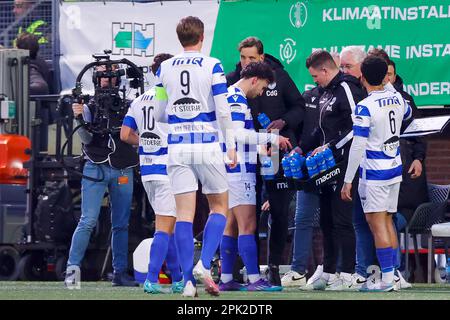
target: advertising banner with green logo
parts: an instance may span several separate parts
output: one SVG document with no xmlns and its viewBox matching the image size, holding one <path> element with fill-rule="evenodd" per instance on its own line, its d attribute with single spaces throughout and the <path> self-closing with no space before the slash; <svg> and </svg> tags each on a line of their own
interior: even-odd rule
<svg viewBox="0 0 450 320">
<path fill-rule="evenodd" d="M 450 0 L 400 0 L 394 1 L 342 0 L 338 1 L 320 0 L 299 1 L 277 0 L 252 0 L 248 1 L 223 1 L 220 6 L 216 25 L 211 55 L 221 59 L 227 72 L 232 71 L 239 60 L 237 45 L 243 39 L 249 36 L 257 36 L 263 41 L 266 52 L 278 58 L 283 64 L 301 91 L 311 88 L 314 84 L 305 66 L 305 61 L 314 49 L 321 48 L 333 52 L 340 52 L 342 48 L 351 45 L 362 46 L 365 51 L 373 47 L 379 47 L 385 49 L 397 66 L 397 72 L 403 79 L 406 91 L 412 95 L 419 106 L 450 104 Z"/>
</svg>

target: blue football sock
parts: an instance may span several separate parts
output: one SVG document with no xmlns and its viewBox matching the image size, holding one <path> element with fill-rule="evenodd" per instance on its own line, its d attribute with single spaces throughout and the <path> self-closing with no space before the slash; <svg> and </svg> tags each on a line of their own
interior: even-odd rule
<svg viewBox="0 0 450 320">
<path fill-rule="evenodd" d="M 394 270 L 393 261 L 393 249 L 392 247 L 389 247 L 385 248 L 378 248 L 376 249 L 376 253 L 381 269 L 382 273 L 387 273 L 392 271 Z"/>
<path fill-rule="evenodd" d="M 193 276 L 192 270 L 193 270 L 194 247 L 193 236 L 193 224 L 190 222 L 180 221 L 176 222 L 174 235 L 175 239 L 178 258 L 180 263 L 183 274 L 183 278 L 185 285 L 189 280 L 196 286 L 196 282 Z"/>
<path fill-rule="evenodd" d="M 220 245 L 221 265 L 221 274 L 232 274 L 233 272 L 234 264 L 237 257 L 238 247 L 238 240 L 230 236 L 223 235 L 222 240 Z"/>
<path fill-rule="evenodd" d="M 156 231 L 154 235 L 153 241 L 151 245 L 150 254 L 150 261 L 148 267 L 147 280 L 153 283 L 157 283 L 160 270 L 166 256 L 168 247 L 169 240 L 169 236 L 167 233 L 160 231 Z"/>
<path fill-rule="evenodd" d="M 238 237 L 238 241 L 239 253 L 244 263 L 247 270 L 247 274 L 250 275 L 260 274 L 258 266 L 257 253 L 257 246 L 256 242 L 255 235 L 241 235 Z"/>
<path fill-rule="evenodd" d="M 174 235 L 172 234 L 169 238 L 169 243 L 167 252 L 166 261 L 167 266 L 171 273 L 172 282 L 177 282 L 181 280 L 182 278 L 178 256 L 176 250 Z"/>
<path fill-rule="evenodd" d="M 203 265 L 206 269 L 210 269 L 211 262 L 216 252 L 222 238 L 223 234 L 226 224 L 226 218 L 224 215 L 215 213 L 210 214 L 204 229 L 203 240 L 203 245 L 201 255 L 201 260 Z"/>
<path fill-rule="evenodd" d="M 399 248 L 397 247 L 398 248 L 393 248 L 393 253 L 392 251 L 393 257 L 393 265 L 394 269 L 398 269 L 400 267 L 399 260 Z"/>
</svg>

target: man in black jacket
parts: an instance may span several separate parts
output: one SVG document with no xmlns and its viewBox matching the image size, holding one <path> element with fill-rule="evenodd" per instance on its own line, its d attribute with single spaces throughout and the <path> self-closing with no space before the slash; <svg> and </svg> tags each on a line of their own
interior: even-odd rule
<svg viewBox="0 0 450 320">
<path fill-rule="evenodd" d="M 272 67 L 275 73 L 275 82 L 269 85 L 267 90 L 260 96 L 254 99 L 248 99 L 256 130 L 263 129 L 257 119 L 259 114 L 265 113 L 271 121 L 268 130 L 280 130 L 280 134 L 290 139 L 294 147 L 296 147 L 297 133 L 300 124 L 303 118 L 304 108 L 304 101 L 296 86 L 279 61 L 271 55 L 264 53 L 262 41 L 255 37 L 248 37 L 239 43 L 240 61 L 236 66 L 236 70 L 226 75 L 228 86 L 240 80 L 241 69 L 251 62 L 264 61 Z M 275 285 L 281 285 L 278 266 L 282 263 L 283 250 L 287 239 L 288 217 L 288 210 L 293 194 L 284 184 L 276 184 L 281 188 L 275 190 L 268 188 L 267 191 L 272 221 L 269 238 L 269 281 Z M 262 189 L 261 175 L 257 174 L 257 207 L 258 211 L 261 207 L 260 197 Z M 280 169 L 276 176 L 281 178 L 283 174 Z"/>
<path fill-rule="evenodd" d="M 300 147 L 306 152 L 314 148 L 313 155 L 327 148 L 331 148 L 337 161 L 348 161 L 348 153 L 353 135 L 352 126 L 353 126 L 352 115 L 356 105 L 365 95 L 356 77 L 346 75 L 339 71 L 331 55 L 323 50 L 317 50 L 310 55 L 305 64 L 314 80 L 323 90 L 319 100 L 319 125 L 310 141 L 302 143 Z M 326 288 L 333 290 L 351 289 L 355 264 L 355 237 L 352 222 L 352 204 L 341 200 L 340 193 L 343 183 L 343 177 L 340 177 L 333 185 L 322 187 L 320 198 L 321 221 L 320 222 L 324 239 L 324 263 L 322 277 L 313 284 L 314 289 L 322 290 Z M 341 265 L 341 272 L 339 277 L 335 278 L 336 264 L 338 257 Z"/>
<path fill-rule="evenodd" d="M 294 220 L 295 228 L 294 232 L 291 270 L 284 275 L 281 281 L 283 287 L 294 287 L 303 288 L 307 285 L 306 276 L 309 260 L 313 242 L 313 223 L 319 207 L 319 194 L 301 190 L 296 192 L 296 210 Z M 301 131 L 299 145 L 310 145 L 309 139 L 315 140 L 313 134 L 318 126 L 319 118 L 319 99 L 323 92 L 323 88 L 317 86 L 312 89 L 305 91 L 302 95 L 305 101 L 305 107 L 304 118 L 301 126 Z M 319 258 L 319 265 L 317 270 L 321 271 L 321 259 Z"/>
<path fill-rule="evenodd" d="M 428 201 L 427 181 L 424 163 L 427 146 L 425 139 L 421 137 L 412 137 L 400 139 L 400 147 L 403 166 L 403 180 L 400 188 L 399 203 L 398 207 L 400 211 L 408 222 L 411 218 L 416 208 L 421 204 Z M 411 106 L 414 118 L 420 117 L 419 111 L 413 99 L 403 88 L 403 81 L 401 77 L 396 74 L 396 65 L 392 60 L 388 60 L 388 77 L 390 82 L 394 87 Z M 402 132 L 409 125 L 411 121 L 407 121 L 402 126 Z"/>
</svg>

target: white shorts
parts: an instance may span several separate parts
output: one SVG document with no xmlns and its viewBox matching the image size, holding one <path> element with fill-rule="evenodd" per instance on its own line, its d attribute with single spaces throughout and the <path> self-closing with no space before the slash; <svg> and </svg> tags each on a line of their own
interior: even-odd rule
<svg viewBox="0 0 450 320">
<path fill-rule="evenodd" d="M 396 213 L 399 195 L 400 183 L 396 183 L 389 185 L 384 186 L 370 185 L 365 184 L 360 181 L 358 189 L 364 213 L 382 212 L 386 211 L 390 213 Z"/>
<path fill-rule="evenodd" d="M 169 159 L 167 169 L 172 189 L 173 194 L 181 194 L 198 190 L 198 180 L 202 185 L 202 193 L 207 194 L 215 194 L 222 193 L 228 190 L 228 185 L 223 153 L 219 149 L 215 152 L 201 153 L 192 153 L 182 158 L 175 156 L 171 156 L 169 151 Z"/>
<path fill-rule="evenodd" d="M 229 209 L 233 208 L 240 205 L 256 205 L 256 196 L 255 181 L 236 180 L 238 181 L 228 181 L 229 187 Z"/>
<path fill-rule="evenodd" d="M 157 180 L 153 181 L 147 181 L 143 182 L 144 188 L 147 194 L 150 203 L 153 209 L 157 215 L 168 216 L 176 217 L 176 205 L 174 196 L 168 181 L 160 181 Z"/>
</svg>

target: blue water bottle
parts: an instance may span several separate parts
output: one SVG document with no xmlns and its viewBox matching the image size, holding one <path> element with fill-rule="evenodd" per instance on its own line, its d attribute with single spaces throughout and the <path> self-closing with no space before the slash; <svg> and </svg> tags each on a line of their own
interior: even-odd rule
<svg viewBox="0 0 450 320">
<path fill-rule="evenodd" d="M 297 153 L 295 153 L 295 154 L 291 156 L 290 161 L 292 176 L 295 179 L 301 179 L 303 178 L 302 167 L 302 157 Z"/>
<path fill-rule="evenodd" d="M 447 260 L 446 273 L 446 281 L 449 285 L 450 283 L 450 258 L 449 256 Z"/>
<path fill-rule="evenodd" d="M 282 161 L 282 167 L 284 172 L 284 176 L 287 178 L 292 178 L 291 166 L 290 162 L 290 158 L 288 153 L 287 153 L 283 156 Z"/>
<path fill-rule="evenodd" d="M 327 169 L 329 169 L 335 166 L 336 165 L 334 157 L 332 152 L 330 148 L 328 148 L 323 151 L 323 157 L 325 158 Z"/>
<path fill-rule="evenodd" d="M 317 153 L 314 157 L 316 161 L 318 168 L 319 172 L 322 173 L 326 171 L 327 169 L 327 167 L 326 162 L 322 153 Z"/>
<path fill-rule="evenodd" d="M 268 127 L 271 122 L 270 118 L 264 113 L 260 113 L 257 118 L 261 126 L 265 129 Z"/>
<path fill-rule="evenodd" d="M 264 157 L 261 161 L 261 173 L 263 177 L 264 180 L 274 180 L 275 176 L 273 165 L 272 161 L 270 157 Z"/>
<path fill-rule="evenodd" d="M 317 175 L 319 174 L 319 172 L 317 164 L 315 158 L 310 156 L 311 157 L 306 158 L 306 164 L 309 177 L 312 178 Z"/>
</svg>

